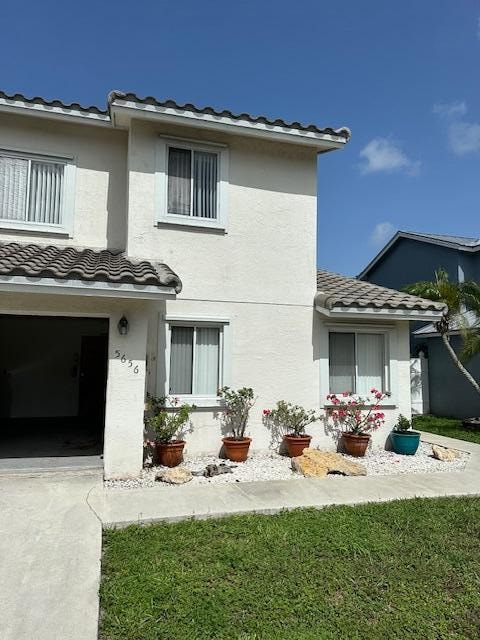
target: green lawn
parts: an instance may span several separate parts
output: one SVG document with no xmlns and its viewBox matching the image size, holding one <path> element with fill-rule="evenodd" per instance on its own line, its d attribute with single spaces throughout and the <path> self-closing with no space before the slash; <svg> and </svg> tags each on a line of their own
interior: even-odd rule
<svg viewBox="0 0 480 640">
<path fill-rule="evenodd" d="M 250 515 L 217 520 L 195 521 L 105 531 L 104 538 L 103 575 L 101 590 L 102 621 L 100 638 L 112 640 L 346 640 L 363 639 L 428 640 L 480 638 L 480 498 L 447 498 L 432 500 L 412 500 L 352 507 L 331 507 L 321 511 L 300 510 L 272 516 Z"/>
<path fill-rule="evenodd" d="M 462 421 L 457 419 L 437 417 L 429 415 L 416 416 L 413 420 L 413 427 L 419 430 L 440 435 L 459 439 L 480 444 L 480 431 L 472 431 L 465 429 L 462 425 Z"/>
</svg>

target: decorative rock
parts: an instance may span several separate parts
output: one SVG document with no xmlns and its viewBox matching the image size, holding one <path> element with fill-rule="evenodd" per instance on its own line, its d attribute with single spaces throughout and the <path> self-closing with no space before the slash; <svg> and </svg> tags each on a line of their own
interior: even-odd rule
<svg viewBox="0 0 480 640">
<path fill-rule="evenodd" d="M 171 484 L 184 484 L 192 480 L 193 475 L 191 471 L 184 467 L 173 467 L 175 468 L 168 469 L 156 475 L 155 480 L 165 482 Z"/>
<path fill-rule="evenodd" d="M 459 452 L 456 450 L 437 445 L 432 445 L 432 449 L 433 457 L 439 460 L 447 462 L 451 462 L 455 460 L 459 457 Z"/>
<path fill-rule="evenodd" d="M 301 456 L 292 458 L 292 469 L 297 472 L 302 474 L 306 477 L 324 477 L 330 474 L 335 474 L 347 476 L 364 476 L 368 474 L 365 466 L 347 459 L 341 454 L 306 448 Z"/>
</svg>

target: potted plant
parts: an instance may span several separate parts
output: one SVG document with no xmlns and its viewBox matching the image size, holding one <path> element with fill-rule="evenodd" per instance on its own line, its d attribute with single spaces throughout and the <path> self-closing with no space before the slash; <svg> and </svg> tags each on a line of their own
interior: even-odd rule
<svg viewBox="0 0 480 640">
<path fill-rule="evenodd" d="M 180 464 L 182 460 L 185 443 L 184 437 L 186 432 L 185 428 L 191 412 L 196 406 L 185 404 L 180 404 L 179 399 L 175 397 L 171 398 L 167 397 L 157 398 L 148 395 L 148 403 L 152 414 L 145 419 L 146 425 L 154 434 L 154 439 L 151 444 L 154 450 L 154 462 L 163 466 L 174 467 Z"/>
<path fill-rule="evenodd" d="M 247 459 L 251 438 L 245 436 L 249 413 L 255 402 L 253 389 L 245 387 L 238 390 L 233 390 L 228 387 L 223 387 L 219 392 L 219 396 L 223 398 L 225 404 L 224 415 L 224 422 L 225 432 L 233 434 L 230 436 L 225 436 L 222 440 L 227 458 L 234 462 L 243 462 Z"/>
<path fill-rule="evenodd" d="M 420 433 L 412 429 L 412 423 L 400 413 L 396 424 L 391 433 L 391 438 L 393 449 L 397 454 L 408 455 L 414 455 L 417 451 L 420 441 Z"/>
<path fill-rule="evenodd" d="M 304 449 L 309 447 L 312 437 L 305 433 L 306 426 L 320 419 L 318 418 L 313 410 L 306 411 L 303 407 L 282 400 L 277 402 L 276 406 L 273 410 L 267 409 L 263 410 L 264 419 L 271 428 L 279 434 L 285 432 L 283 436 L 283 441 L 288 451 L 289 457 L 296 457 L 302 455 Z"/>
<path fill-rule="evenodd" d="M 363 457 L 370 442 L 371 432 L 384 424 L 385 413 L 379 411 L 381 401 L 390 395 L 372 387 L 370 397 L 358 396 L 349 391 L 343 392 L 340 396 L 336 394 L 328 394 L 327 399 L 334 406 L 327 409 L 327 415 L 332 418 L 340 431 L 346 453 L 356 457 Z"/>
</svg>

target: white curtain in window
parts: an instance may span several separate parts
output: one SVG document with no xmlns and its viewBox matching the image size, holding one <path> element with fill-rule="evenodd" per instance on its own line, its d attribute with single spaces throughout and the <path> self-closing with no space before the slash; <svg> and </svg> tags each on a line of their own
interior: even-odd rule
<svg viewBox="0 0 480 640">
<path fill-rule="evenodd" d="M 213 153 L 201 151 L 194 151 L 194 200 L 193 215 L 199 217 L 214 219 L 217 217 L 217 155 Z"/>
<path fill-rule="evenodd" d="M 32 222 L 36 222 L 50 224 L 62 224 L 61 215 L 62 193 L 64 166 L 60 164 L 32 161 L 31 166 L 28 220 Z"/>
<path fill-rule="evenodd" d="M 168 213 L 183 215 L 190 215 L 191 189 L 191 151 L 187 149 L 175 148 L 170 148 L 168 156 Z"/>
<path fill-rule="evenodd" d="M 384 338 L 383 334 L 357 334 L 357 369 L 358 373 L 357 388 L 357 392 L 361 395 L 369 394 L 371 389 L 375 388 L 382 391 L 385 390 L 384 377 Z"/>
<path fill-rule="evenodd" d="M 28 160 L 20 158 L 4 156 L 0 156 L 0 218 L 11 220 L 25 220 L 26 214 L 26 204 L 28 173 Z"/>
<path fill-rule="evenodd" d="M 169 390 L 171 394 L 192 394 L 192 388 L 193 345 L 193 327 L 171 327 L 171 334 L 170 374 L 170 388 Z"/>
<path fill-rule="evenodd" d="M 340 393 L 346 391 L 355 391 L 355 335 L 352 333 L 337 333 L 331 332 L 329 338 L 329 357 L 330 379 L 330 393 Z"/>
<path fill-rule="evenodd" d="M 219 377 L 219 335 L 220 333 L 218 328 L 196 328 L 195 374 L 194 393 L 201 395 L 216 395 L 218 389 Z"/>
</svg>

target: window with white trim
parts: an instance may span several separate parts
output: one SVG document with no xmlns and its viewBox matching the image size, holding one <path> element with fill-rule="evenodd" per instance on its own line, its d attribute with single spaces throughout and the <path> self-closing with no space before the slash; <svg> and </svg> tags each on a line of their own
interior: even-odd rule
<svg viewBox="0 0 480 640">
<path fill-rule="evenodd" d="M 171 395 L 185 395 L 215 397 L 222 384 L 223 338 L 223 327 L 206 325 L 175 325 L 170 326 L 170 355 L 168 388 Z"/>
<path fill-rule="evenodd" d="M 362 395 L 369 394 L 372 387 L 387 392 L 389 383 L 389 371 L 387 355 L 386 334 L 369 332 L 329 332 L 329 381 L 330 393 L 338 393 L 349 391 Z"/>
<path fill-rule="evenodd" d="M 158 146 L 156 178 L 157 200 L 157 221 L 163 223 L 168 222 L 176 224 L 224 228 L 226 219 L 228 170 L 228 150 L 222 145 L 206 145 L 189 141 L 169 139 L 161 139 Z"/>
<path fill-rule="evenodd" d="M 47 230 L 62 232 L 69 229 L 71 218 L 69 191 L 72 175 L 70 162 L 65 159 L 0 150 L 0 226 L 13 228 Z"/>
</svg>

